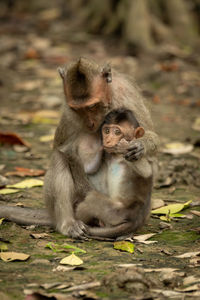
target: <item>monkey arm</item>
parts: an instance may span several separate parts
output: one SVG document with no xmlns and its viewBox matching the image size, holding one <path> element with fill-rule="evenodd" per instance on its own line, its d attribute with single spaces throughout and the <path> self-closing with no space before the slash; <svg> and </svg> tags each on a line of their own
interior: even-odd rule
<svg viewBox="0 0 200 300">
<path fill-rule="evenodd" d="M 75 238 L 84 238 L 84 233 L 86 230 L 86 226 L 80 221 L 75 219 L 74 212 L 74 206 L 76 205 L 76 201 L 80 201 L 84 200 L 84 197 L 88 190 L 89 186 L 87 179 L 82 166 L 78 162 L 75 158 L 73 153 L 68 150 L 68 152 L 61 149 L 60 151 L 55 149 L 53 155 L 50 167 L 46 174 L 45 179 L 45 197 L 48 210 L 55 228 L 60 232 L 65 235 Z"/>
<path fill-rule="evenodd" d="M 47 211 L 44 209 L 34 209 L 26 207 L 26 208 L 21 207 L 17 207 L 4 205 L 0 205 L 0 218 L 4 218 L 10 221 L 16 222 L 17 224 L 26 225 L 46 225 L 51 226 L 53 225 Z"/>
<path fill-rule="evenodd" d="M 155 155 L 158 150 L 159 144 L 160 144 L 158 135 L 154 132 L 149 130 L 147 130 L 142 138 L 139 138 L 138 141 L 141 141 L 143 143 L 144 147 L 144 154 L 147 156 L 151 156 Z"/>
</svg>

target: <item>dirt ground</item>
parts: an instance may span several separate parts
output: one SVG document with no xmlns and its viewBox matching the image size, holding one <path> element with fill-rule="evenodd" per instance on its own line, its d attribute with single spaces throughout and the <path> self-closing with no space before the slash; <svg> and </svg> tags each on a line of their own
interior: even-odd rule
<svg viewBox="0 0 200 300">
<path fill-rule="evenodd" d="M 54 232 L 48 228 L 36 227 L 24 227 L 4 220 L 0 226 L 0 242 L 1 250 L 20 252 L 31 255 L 27 261 L 0 262 L 0 299 L 7 299 L 120 299 L 199 299 L 200 295 L 200 215 L 200 197 L 199 193 L 200 181 L 200 125 L 193 126 L 200 116 L 200 79 L 199 75 L 200 61 L 199 55 L 188 47 L 183 49 L 169 45 L 151 55 L 142 55 L 138 58 L 129 57 L 116 40 L 110 41 L 69 30 L 67 22 L 48 22 L 42 14 L 30 19 L 28 15 L 20 16 L 15 15 L 10 20 L 2 21 L 0 28 L 0 68 L 0 131 L 17 133 L 31 145 L 29 150 L 22 147 L 2 145 L 0 151 L 0 174 L 6 177 L 10 185 L 27 178 L 7 174 L 17 167 L 47 170 L 52 146 L 52 139 L 60 113 L 60 109 L 63 98 L 62 84 L 57 72 L 57 67 L 81 56 L 90 57 L 99 62 L 108 61 L 119 70 L 128 74 L 138 82 L 150 108 L 156 131 L 160 135 L 161 145 L 159 155 L 159 171 L 152 197 L 155 203 L 161 200 L 166 204 L 192 202 L 183 212 L 183 217 L 175 217 L 167 222 L 160 219 L 158 215 L 152 215 L 146 225 L 137 235 L 156 233 L 148 240 L 157 242 L 146 243 L 133 240 L 135 247 L 134 254 L 114 249 L 112 242 L 102 242 L 91 240 L 83 242 L 73 240 Z M 0 203 L 11 205 L 15 204 L 33 207 L 44 207 L 42 186 L 22 190 L 15 194 L 0 195 Z M 62 245 L 66 243 L 83 249 L 87 253 L 76 253 L 84 261 L 80 266 L 59 268 L 61 259 L 71 253 L 56 251 L 44 247 L 50 242 Z M 186 153 L 174 155 L 163 153 L 164 144 L 176 142 L 174 147 L 179 149 L 179 143 L 186 143 L 193 148 Z M 190 252 L 183 258 L 175 256 Z M 42 176 L 36 178 L 44 180 Z"/>
</svg>

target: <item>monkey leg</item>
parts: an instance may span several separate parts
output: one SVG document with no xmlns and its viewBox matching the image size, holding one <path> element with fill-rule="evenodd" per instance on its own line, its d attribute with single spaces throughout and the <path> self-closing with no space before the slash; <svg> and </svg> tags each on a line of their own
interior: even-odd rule
<svg viewBox="0 0 200 300">
<path fill-rule="evenodd" d="M 45 196 L 46 204 L 50 214 L 52 222 L 57 230 L 61 233 L 70 237 L 84 239 L 84 234 L 87 230 L 87 227 L 80 221 L 75 219 L 74 210 L 74 205 L 76 194 L 76 190 L 79 186 L 73 181 L 75 180 L 68 162 L 67 157 L 64 153 L 55 150 L 52 158 L 51 165 L 45 177 Z"/>
<path fill-rule="evenodd" d="M 150 194 L 146 197 L 145 202 L 137 202 L 133 203 L 132 207 L 125 209 L 126 208 L 116 209 L 113 205 L 113 209 L 105 203 L 105 207 L 100 207 L 99 214 L 94 216 L 103 218 L 103 222 L 107 225 L 104 227 L 89 227 L 89 236 L 96 238 L 96 237 L 107 238 L 122 239 L 134 233 L 138 229 L 143 226 L 149 214 L 150 208 Z M 99 198 L 96 205 L 96 208 L 98 204 Z M 100 215 L 106 213 L 102 216 Z M 81 213 L 81 210 L 78 212 Z"/>
<path fill-rule="evenodd" d="M 34 209 L 26 207 L 27 208 L 20 207 L 16 207 L 4 205 L 0 205 L 0 218 L 4 218 L 10 221 L 12 221 L 18 224 L 25 225 L 46 225 L 51 226 L 53 225 L 46 209 Z"/>
<path fill-rule="evenodd" d="M 116 201 L 116 203 L 112 202 L 111 201 L 109 197 L 97 191 L 93 190 L 87 194 L 87 195 L 84 201 L 79 204 L 76 209 L 76 218 L 84 222 L 85 224 L 90 225 L 95 223 L 95 220 L 97 220 L 104 224 L 104 226 L 114 226 L 123 223 L 125 219 L 124 211 L 122 208 L 122 204 Z"/>
</svg>

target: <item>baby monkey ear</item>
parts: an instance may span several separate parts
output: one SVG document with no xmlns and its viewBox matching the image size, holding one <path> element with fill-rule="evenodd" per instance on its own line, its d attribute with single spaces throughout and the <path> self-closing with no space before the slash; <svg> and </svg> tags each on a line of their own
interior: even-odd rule
<svg viewBox="0 0 200 300">
<path fill-rule="evenodd" d="M 60 67 L 57 69 L 59 74 L 60 74 L 60 76 L 64 81 L 66 78 L 66 69 L 64 67 Z"/>
<path fill-rule="evenodd" d="M 137 127 L 135 130 L 135 137 L 136 139 L 141 138 L 144 134 L 145 132 L 143 127 Z"/>
<path fill-rule="evenodd" d="M 104 66 L 102 70 L 102 75 L 106 80 L 107 83 L 111 83 L 112 81 L 112 77 L 111 68 L 109 64 L 108 64 Z"/>
</svg>

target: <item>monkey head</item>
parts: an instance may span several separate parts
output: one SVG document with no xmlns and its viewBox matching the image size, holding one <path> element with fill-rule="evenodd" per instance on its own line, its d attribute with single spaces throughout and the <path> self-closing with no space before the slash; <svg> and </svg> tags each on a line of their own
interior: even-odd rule
<svg viewBox="0 0 200 300">
<path fill-rule="evenodd" d="M 84 121 L 84 123 L 89 130 L 94 132 L 98 130 L 109 107 L 111 100 L 111 93 L 109 84 L 112 80 L 111 73 L 111 69 L 109 65 L 107 65 L 102 68 L 95 63 L 90 61 L 85 58 L 81 58 L 76 62 L 69 66 L 67 70 L 61 68 L 58 70 L 63 80 L 65 94 L 67 103 L 71 109 L 75 111 Z"/>
<path fill-rule="evenodd" d="M 130 142 L 131 141 L 135 139 L 139 138 L 143 136 L 145 132 L 143 127 L 140 127 L 134 128 L 132 124 L 128 121 L 123 121 L 118 124 L 104 124 L 102 128 L 102 137 L 103 145 L 104 149 L 108 152 L 112 152 L 112 149 L 120 143 L 120 147 L 121 146 L 127 147 Z"/>
</svg>

